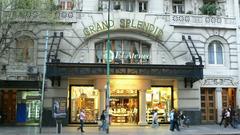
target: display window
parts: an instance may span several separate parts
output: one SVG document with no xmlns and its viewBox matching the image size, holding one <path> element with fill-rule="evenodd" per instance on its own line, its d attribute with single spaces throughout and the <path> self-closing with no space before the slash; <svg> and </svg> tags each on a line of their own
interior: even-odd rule
<svg viewBox="0 0 240 135">
<path fill-rule="evenodd" d="M 173 105 L 173 101 L 172 87 L 151 87 L 151 89 L 148 89 L 146 92 L 146 96 L 147 110 L 146 115 L 147 113 L 147 122 L 151 123 L 152 121 L 152 112 L 155 110 L 157 110 L 158 114 L 158 121 L 161 123 L 167 123 L 170 121 L 169 114 Z"/>
<path fill-rule="evenodd" d="M 79 123 L 80 121 L 79 117 L 80 109 L 84 109 L 85 111 L 86 118 L 85 121 L 87 123 L 96 123 L 97 121 L 98 115 L 99 113 L 98 108 L 99 110 L 98 97 L 99 93 L 97 89 L 93 89 L 95 88 L 92 86 L 71 86 L 70 95 L 71 96 L 70 107 L 71 114 L 70 115 L 70 123 Z"/>
<path fill-rule="evenodd" d="M 110 110 L 109 112 L 111 117 L 110 118 L 112 124 L 122 123 L 129 124 L 137 124 L 138 122 L 139 111 L 138 104 L 138 97 L 137 90 L 129 90 L 123 89 L 119 89 L 117 90 L 112 90 L 111 93 L 110 106 Z"/>
<path fill-rule="evenodd" d="M 19 123 L 38 123 L 39 121 L 40 115 L 40 103 L 41 105 L 40 99 L 40 95 L 38 91 L 18 91 L 17 94 L 17 104 L 16 121 Z"/>
</svg>

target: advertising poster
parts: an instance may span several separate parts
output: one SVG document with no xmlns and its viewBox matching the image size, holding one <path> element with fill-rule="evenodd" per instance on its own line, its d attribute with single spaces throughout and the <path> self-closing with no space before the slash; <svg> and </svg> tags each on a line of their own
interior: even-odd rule
<svg viewBox="0 0 240 135">
<path fill-rule="evenodd" d="M 67 108 L 67 98 L 63 97 L 56 97 L 58 98 L 53 98 L 53 102 L 52 107 L 53 117 L 56 118 L 66 118 Z"/>
</svg>

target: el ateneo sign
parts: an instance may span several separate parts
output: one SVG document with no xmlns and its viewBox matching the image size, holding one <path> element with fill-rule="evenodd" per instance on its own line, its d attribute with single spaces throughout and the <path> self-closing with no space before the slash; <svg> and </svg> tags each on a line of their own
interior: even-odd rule
<svg viewBox="0 0 240 135">
<path fill-rule="evenodd" d="M 158 39 L 162 36 L 163 32 L 160 28 L 150 23 L 143 21 L 132 19 L 121 19 L 119 20 L 110 20 L 110 29 L 129 29 L 133 29 L 141 31 Z M 84 29 L 83 31 L 86 37 L 89 37 L 100 32 L 106 31 L 108 28 L 108 21 L 103 21 L 89 26 L 85 28 Z"/>
</svg>

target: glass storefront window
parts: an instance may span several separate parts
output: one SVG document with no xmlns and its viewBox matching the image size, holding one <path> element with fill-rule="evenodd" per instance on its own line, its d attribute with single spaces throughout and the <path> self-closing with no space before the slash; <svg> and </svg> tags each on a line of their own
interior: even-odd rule
<svg viewBox="0 0 240 135">
<path fill-rule="evenodd" d="M 159 122 L 164 123 L 169 122 L 169 114 L 171 110 L 173 104 L 172 101 L 172 88 L 170 87 L 152 87 L 151 89 L 147 90 L 146 94 L 147 110 L 146 115 L 147 113 L 147 122 L 151 123 L 152 121 L 152 114 L 153 110 L 157 110 L 158 114 L 158 118 Z"/>
<path fill-rule="evenodd" d="M 119 123 L 136 124 L 138 123 L 138 97 L 137 90 L 131 89 L 113 89 L 115 90 L 111 90 L 110 108 L 109 112 L 111 116 L 111 123 L 115 124 Z"/>
<path fill-rule="evenodd" d="M 143 42 L 132 40 L 112 40 L 111 43 L 111 51 L 113 52 L 114 56 L 112 63 L 119 64 L 149 64 L 150 62 L 150 44 L 145 43 Z M 98 63 L 105 63 L 105 57 L 106 57 L 104 53 L 106 51 L 106 47 L 107 41 L 103 41 L 105 42 L 100 42 L 95 44 L 95 55 L 96 57 L 95 62 Z"/>
<path fill-rule="evenodd" d="M 85 122 L 90 123 L 94 123 L 97 121 L 98 115 L 99 104 L 98 103 L 98 90 L 94 89 L 94 87 L 92 86 L 72 86 L 71 89 L 71 102 L 70 100 L 71 108 L 70 112 L 71 110 L 70 122 L 72 123 L 76 123 L 80 122 L 79 115 L 80 109 L 85 109 L 85 112 L 86 118 Z"/>
<path fill-rule="evenodd" d="M 37 123 L 39 122 L 40 104 L 40 95 L 38 91 L 18 91 L 17 94 L 17 118 L 16 116 L 17 122 L 23 123 L 21 122 L 33 123 Z"/>
<path fill-rule="evenodd" d="M 120 97 L 112 97 L 110 103 L 110 107 L 111 123 L 122 123 L 137 124 L 138 120 L 138 99 L 135 97 L 124 97 L 126 98 Z"/>
</svg>

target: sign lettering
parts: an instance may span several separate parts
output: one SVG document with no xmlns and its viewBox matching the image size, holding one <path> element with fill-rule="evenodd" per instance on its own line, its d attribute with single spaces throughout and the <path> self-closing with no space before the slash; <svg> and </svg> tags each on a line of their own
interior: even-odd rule
<svg viewBox="0 0 240 135">
<path fill-rule="evenodd" d="M 150 23 L 143 21 L 131 19 L 121 19 L 118 21 L 110 20 L 109 24 L 109 28 L 112 29 L 133 29 L 141 31 L 158 39 L 161 38 L 161 37 L 163 33 L 162 29 Z M 108 23 L 107 21 L 103 21 L 89 26 L 85 28 L 84 28 L 83 32 L 86 37 L 89 37 L 95 34 L 105 31 L 107 31 L 108 27 Z"/>
</svg>

